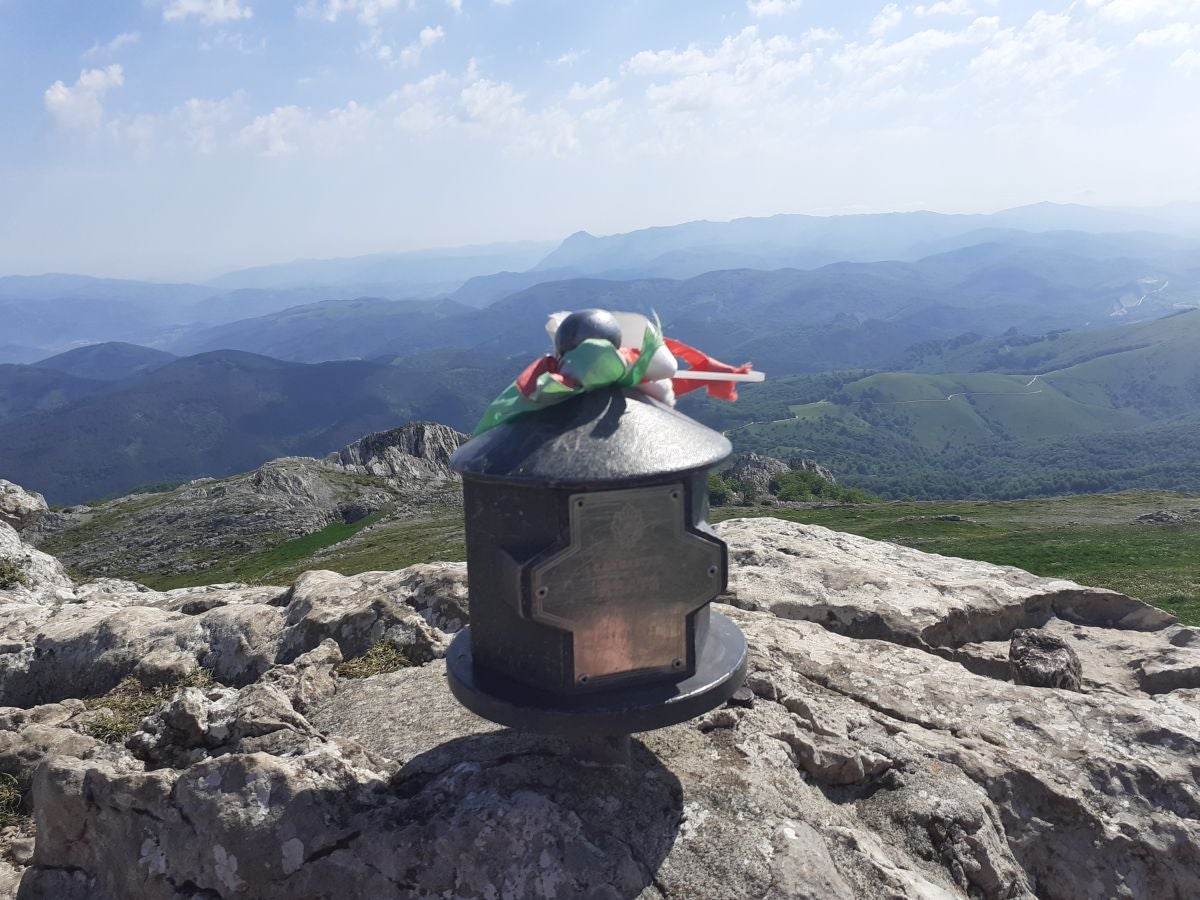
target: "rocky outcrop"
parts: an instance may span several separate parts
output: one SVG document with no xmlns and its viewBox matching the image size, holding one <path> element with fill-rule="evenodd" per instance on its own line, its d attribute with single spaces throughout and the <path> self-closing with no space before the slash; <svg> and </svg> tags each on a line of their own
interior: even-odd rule
<svg viewBox="0 0 1200 900">
<path fill-rule="evenodd" d="M 1081 690 L 1082 668 L 1078 655 L 1063 638 L 1034 629 L 1023 629 L 1015 632 L 1010 642 L 1009 656 L 1011 677 L 1014 683 L 1042 687 L 1050 687 L 1073 691 Z"/>
<path fill-rule="evenodd" d="M 289 588 L 225 586 L 159 593 L 118 582 L 91 589 L 69 583 L 0 594 L 4 648 L 0 686 L 12 708 L 0 709 L 0 768 L 24 785 L 34 822 L 0 848 L 0 891 L 19 880 L 22 900 L 331 900 L 369 898 L 958 898 L 1080 900 L 1120 897 L 1188 898 L 1200 895 L 1200 797 L 1194 774 L 1200 743 L 1200 681 L 1188 674 L 1200 649 L 1198 632 L 1131 598 L 1005 568 L 954 560 L 774 519 L 723 522 L 734 572 L 726 608 L 747 635 L 752 657 L 746 690 L 732 703 L 690 723 L 638 736 L 628 767 L 583 765 L 567 742 L 498 728 L 463 710 L 448 693 L 441 652 L 469 616 L 463 565 L 446 564 L 352 577 L 310 571 Z M 182 689 L 158 705 L 124 746 L 97 739 L 89 725 L 96 713 L 77 698 L 128 674 L 158 680 L 197 665 L 213 669 L 216 684 Z M 1063 639 L 1082 661 L 1080 692 L 1012 683 L 1008 673 L 1008 641 L 1028 626 Z M 356 680 L 339 676 L 339 664 L 380 641 L 396 643 L 414 665 Z"/>
<path fill-rule="evenodd" d="M 401 517 L 419 514 L 432 507 L 457 504 L 458 498 L 446 460 L 463 436 L 444 426 L 419 423 L 362 439 L 324 461 L 301 457 L 286 457 L 267 462 L 253 472 L 224 479 L 199 479 L 167 493 L 128 496 L 93 507 L 80 507 L 48 516 L 30 537 L 62 558 L 73 570 L 93 576 L 172 576 L 198 571 L 320 530 L 332 524 L 356 522 L 378 511 Z"/>
<path fill-rule="evenodd" d="M 753 490 L 757 496 L 776 495 L 779 491 L 777 477 L 781 474 L 792 471 L 809 471 L 825 480 L 836 484 L 836 479 L 829 470 L 812 460 L 803 458 L 792 458 L 785 461 L 751 452 L 740 454 L 726 472 L 726 476 Z"/>
<path fill-rule="evenodd" d="M 325 458 L 327 464 L 353 473 L 400 480 L 423 479 L 456 480 L 458 476 L 449 465 L 449 457 L 469 437 L 447 426 L 428 422 L 419 422 L 364 437 Z"/>
<path fill-rule="evenodd" d="M 54 603 L 73 596 L 73 584 L 61 563 L 55 558 L 36 549 L 22 541 L 20 535 L 7 523 L 0 521 L 0 571 L 0 595 L 12 601 L 20 602 L 27 600 L 32 603 Z M 0 618 L 5 615 L 4 607 L 0 604 Z"/>
<path fill-rule="evenodd" d="M 1140 693 L 1159 678 L 1169 684 L 1200 688 L 1200 680 L 1189 675 L 1200 662 L 1193 630 L 1178 625 L 1174 616 L 1121 594 L 1060 579 L 1042 578 L 1014 568 L 932 554 L 814 526 L 763 518 L 717 527 L 730 543 L 731 575 L 725 601 L 745 609 L 769 612 L 780 618 L 817 622 L 829 630 L 851 637 L 883 640 L 914 647 L 958 662 L 973 672 L 1008 679 L 1010 639 L 1017 629 L 1040 628 L 1065 640 L 1082 660 L 1084 685 L 1127 693 Z M 1159 671 L 1149 679 L 1135 660 L 1153 660 L 1178 681 Z"/>
<path fill-rule="evenodd" d="M 0 479 L 0 522 L 7 524 L 17 531 L 21 531 L 36 523 L 40 518 L 48 512 L 48 507 L 43 496 L 39 493 L 28 491 L 11 482 Z"/>
</svg>

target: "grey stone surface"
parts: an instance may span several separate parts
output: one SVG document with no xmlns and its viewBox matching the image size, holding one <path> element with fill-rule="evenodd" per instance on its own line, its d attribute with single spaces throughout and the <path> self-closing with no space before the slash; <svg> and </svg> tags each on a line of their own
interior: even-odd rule
<svg viewBox="0 0 1200 900">
<path fill-rule="evenodd" d="M 752 650 L 746 696 L 693 722 L 637 736 L 629 767 L 582 765 L 564 741 L 509 731 L 480 720 L 453 702 L 438 653 L 468 617 L 464 567 L 453 563 L 351 577 L 310 571 L 290 589 L 228 586 L 160 593 L 121 582 L 0 594 L 4 691 L 27 692 L 17 708 L 0 709 L 0 768 L 26 784 L 37 837 L 30 855 L 29 828 L 0 834 L 0 895 L 59 900 L 342 900 L 350 898 L 960 898 L 1073 900 L 1200 897 L 1200 796 L 1194 764 L 1200 745 L 1200 690 L 1188 685 L 1197 633 L 1129 597 L 767 519 L 723 523 L 735 565 L 729 608 Z M 201 665 L 217 671 L 217 685 L 179 690 L 149 715 L 125 747 L 89 737 L 82 694 L 125 673 L 159 681 Z M 1084 673 L 1079 692 L 1011 683 L 1006 650 L 1017 629 L 1037 625 L 1078 652 Z M 338 676 L 337 664 L 381 639 L 401 642 L 416 666 L 357 680 Z"/>
<path fill-rule="evenodd" d="M 811 472 L 828 481 L 836 484 L 836 479 L 830 471 L 813 460 L 802 458 L 792 458 L 786 461 L 750 452 L 738 455 L 727 471 L 728 477 L 735 479 L 745 485 L 752 486 L 757 495 L 762 498 L 777 494 L 779 490 L 777 479 L 779 475 L 792 471 L 806 471 Z"/>
<path fill-rule="evenodd" d="M 1093 672 L 1093 686 L 1136 692 L 1200 686 L 1200 631 L 1180 625 L 1173 615 L 1116 592 L 1082 586 L 1066 580 L 1039 577 L 1014 568 L 932 554 L 810 525 L 763 518 L 727 521 L 716 528 L 730 545 L 731 575 L 724 601 L 745 609 L 767 611 L 780 618 L 817 622 L 833 632 L 861 638 L 876 638 L 919 648 L 958 662 L 976 673 L 1009 678 L 1008 643 L 1017 629 L 1042 628 L 1053 634 L 1071 633 L 1069 643 L 1082 661 L 1085 683 Z"/>
<path fill-rule="evenodd" d="M 445 460 L 463 436 L 444 426 L 416 423 L 362 439 L 323 460 L 289 456 L 265 463 L 255 471 L 223 479 L 199 479 L 168 493 L 125 496 L 94 507 L 77 507 L 68 512 L 48 515 L 26 537 L 58 555 L 74 570 L 98 577 L 133 571 L 143 574 L 175 575 L 204 569 L 218 559 L 230 559 L 343 522 L 355 522 L 376 511 L 402 517 L 434 506 L 458 503 L 457 488 Z"/>
<path fill-rule="evenodd" d="M 440 479 L 457 482 L 458 477 L 449 464 L 450 455 L 469 437 L 444 425 L 427 422 L 420 422 L 367 436 L 324 458 L 327 464 L 354 473 L 407 481 L 415 479 Z"/>
<path fill-rule="evenodd" d="M 42 494 L 27 490 L 7 480 L 0 479 L 0 522 L 6 523 L 16 530 L 20 531 L 34 524 L 49 511 L 47 504 Z"/>
<path fill-rule="evenodd" d="M 1051 687 L 1074 691 L 1080 690 L 1082 679 L 1082 667 L 1078 656 L 1067 641 L 1050 633 L 1037 629 L 1023 629 L 1015 632 L 1010 642 L 1009 658 L 1012 681 L 1017 684 L 1041 687 Z"/>
</svg>

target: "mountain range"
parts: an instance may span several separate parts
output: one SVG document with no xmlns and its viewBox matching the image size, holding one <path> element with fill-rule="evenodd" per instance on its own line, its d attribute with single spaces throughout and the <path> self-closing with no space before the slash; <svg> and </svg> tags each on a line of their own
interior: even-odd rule
<svg viewBox="0 0 1200 900">
<path fill-rule="evenodd" d="M 1002 447 L 1194 427 L 1185 418 L 1200 411 L 1187 366 L 1200 355 L 1200 335 L 1185 316 L 1162 318 L 1200 306 L 1200 214 L 1196 209 L 1114 210 L 1038 205 L 981 217 L 917 213 L 837 217 L 783 216 L 656 228 L 604 238 L 576 234 L 555 248 L 529 244 L 297 263 L 232 273 L 208 285 L 157 285 L 69 276 L 0 279 L 0 314 L 11 362 L 0 367 L 0 475 L 36 487 L 58 503 L 73 503 L 157 483 L 244 471 L 272 457 L 298 453 L 320 455 L 360 434 L 422 417 L 468 431 L 487 402 L 547 343 L 542 325 L 550 312 L 591 305 L 659 315 L 667 334 L 733 363 L 749 360 L 771 376 L 731 408 L 688 397 L 687 411 L 729 432 L 738 446 L 789 456 L 800 450 L 833 463 L 839 477 L 885 494 L 914 493 L 904 479 L 919 469 L 924 490 L 943 496 L 983 447 Z M 418 281 L 452 277 L 435 297 L 353 296 L 353 285 L 378 277 Z M 1002 489 L 993 472 L 982 491 L 1016 490 L 1010 465 Z M 529 266 L 523 271 L 488 270 L 511 263 Z M 71 348 L 38 355 L 37 345 Z M 1015 396 L 1034 391 L 1037 406 Z M 1060 453 L 1082 460 L 1078 447 Z"/>
<path fill-rule="evenodd" d="M 622 281 L 652 278 L 687 280 L 711 271 L 734 269 L 812 269 L 836 263 L 911 262 L 972 246 L 1017 244 L 1028 236 L 1067 231 L 1085 235 L 1116 235 L 1144 262 L 1147 247 L 1170 269 L 1168 247 L 1184 253 L 1200 238 L 1200 207 L 1182 205 L 1153 209 L 1119 209 L 1039 204 L 986 215 L 950 215 L 928 212 L 819 217 L 790 215 L 719 222 L 693 222 L 602 237 L 580 232 L 557 244 L 528 242 L 326 260 L 305 260 L 227 273 L 205 284 L 161 284 L 71 275 L 13 276 L 0 279 L 0 362 L 27 362 L 81 345 L 110 341 L 130 341 L 173 352 L 194 352 L 202 342 L 194 333 L 212 326 L 264 316 L 302 305 L 367 297 L 397 300 L 448 299 L 458 306 L 480 308 L 540 284 L 590 277 Z M 1140 251 L 1134 234 L 1143 233 Z"/>
<path fill-rule="evenodd" d="M 773 407 L 730 433 L 736 447 L 777 454 L 806 453 L 824 460 L 845 482 L 895 497 L 1016 497 L 1077 491 L 1149 487 L 1200 491 L 1200 310 L 1188 310 L 1150 322 L 1109 329 L 1028 336 L 1015 333 L 987 340 L 976 336 L 916 348 L 910 371 L 847 374 L 814 393 L 812 385 L 780 383 L 772 386 Z M 796 402 L 786 403 L 790 386 Z"/>
</svg>

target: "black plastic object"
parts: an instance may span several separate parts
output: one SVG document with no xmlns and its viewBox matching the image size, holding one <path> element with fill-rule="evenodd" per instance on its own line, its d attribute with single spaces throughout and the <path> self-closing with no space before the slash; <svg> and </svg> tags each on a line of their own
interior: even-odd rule
<svg viewBox="0 0 1200 900">
<path fill-rule="evenodd" d="M 494 427 L 456 450 L 450 464 L 467 479 L 549 487 L 624 487 L 639 481 L 656 480 L 714 466 L 731 454 L 731 446 L 724 436 L 636 390 L 596 390 Z"/>
<path fill-rule="evenodd" d="M 598 309 L 586 309 L 573 312 L 564 318 L 556 330 L 554 338 L 555 351 L 560 358 L 585 340 L 596 338 L 608 341 L 618 348 L 621 344 L 622 331 L 618 320 L 608 310 Z"/>
<path fill-rule="evenodd" d="M 621 734 L 676 724 L 722 704 L 740 687 L 745 674 L 746 644 L 735 624 L 710 610 L 710 603 L 727 585 L 728 549 L 707 524 L 707 471 L 731 452 L 726 438 L 636 391 L 611 389 L 590 392 L 493 428 L 460 448 L 450 462 L 463 475 L 471 623 L 453 642 L 448 659 L 449 683 L 456 697 L 473 712 L 511 727 L 568 734 Z"/>
</svg>

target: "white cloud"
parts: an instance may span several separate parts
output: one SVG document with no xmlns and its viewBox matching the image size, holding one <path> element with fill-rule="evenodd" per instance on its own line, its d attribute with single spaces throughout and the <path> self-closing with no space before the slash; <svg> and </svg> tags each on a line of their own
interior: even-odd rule
<svg viewBox="0 0 1200 900">
<path fill-rule="evenodd" d="M 461 14 L 462 10 L 462 0 L 445 0 L 447 6 L 457 14 Z"/>
<path fill-rule="evenodd" d="M 277 108 L 268 114 L 258 116 L 240 132 L 239 143 L 261 155 L 271 157 L 285 156 L 297 152 L 302 135 L 310 127 L 311 121 L 309 113 L 293 104 Z"/>
<path fill-rule="evenodd" d="M 830 29 L 819 27 L 813 27 L 808 29 L 798 42 L 801 47 L 806 47 L 835 42 L 840 41 L 843 36 L 835 29 Z"/>
<path fill-rule="evenodd" d="M 404 0 L 323 0 L 309 0 L 303 5 L 296 8 L 297 15 L 323 19 L 329 22 L 335 22 L 344 14 L 357 14 L 358 21 L 369 26 L 377 26 L 382 15 L 398 8 Z M 412 6 L 411 0 L 407 5 Z"/>
<path fill-rule="evenodd" d="M 526 95 L 515 90 L 512 85 L 506 82 L 495 82 L 482 78 L 471 83 L 461 91 L 460 97 L 462 107 L 468 119 L 493 127 L 511 125 L 524 116 L 523 101 Z"/>
<path fill-rule="evenodd" d="M 1112 50 L 1097 46 L 1093 39 L 1077 39 L 1070 36 L 1071 18 L 1065 14 L 1057 15 L 1038 10 L 1021 29 L 1008 28 L 998 33 L 992 43 L 971 62 L 971 69 L 987 82 L 1023 82 L 1034 87 L 1045 88 L 1099 68 L 1111 58 Z"/>
<path fill-rule="evenodd" d="M 442 72 L 417 82 L 407 84 L 392 93 L 381 105 L 382 110 L 396 109 L 394 121 L 400 131 L 411 134 L 430 134 L 452 124 L 454 120 L 441 94 L 451 86 L 453 80 L 447 73 Z"/>
<path fill-rule="evenodd" d="M 802 4 L 803 0 L 747 0 L 747 6 L 750 12 L 757 17 L 763 17 L 781 15 L 792 10 L 798 9 Z"/>
<path fill-rule="evenodd" d="M 587 87 L 577 82 L 573 84 L 568 93 L 567 99 L 574 102 L 587 102 L 600 100 L 608 96 L 615 85 L 606 77 Z"/>
<path fill-rule="evenodd" d="M 897 71 L 910 69 L 918 65 L 930 55 L 948 49 L 983 43 L 991 39 L 998 29 L 999 21 L 996 17 L 976 18 L 965 28 L 958 31 L 931 29 L 921 31 L 889 44 L 879 39 L 868 45 L 854 43 L 846 45 L 833 59 L 834 64 L 845 72 L 861 75 L 882 67 L 895 66 Z"/>
<path fill-rule="evenodd" d="M 588 51 L 568 50 L 555 59 L 549 61 L 551 65 L 560 66 L 570 66 L 579 61 Z"/>
<path fill-rule="evenodd" d="M 795 48 L 787 36 L 775 36 L 765 41 L 759 38 L 757 26 L 748 26 L 735 36 L 727 36 L 712 53 L 707 53 L 694 43 L 682 50 L 672 49 L 654 51 L 646 50 L 636 53 L 626 64 L 627 70 L 636 75 L 692 75 L 732 69 L 751 61 L 777 57 Z"/>
<path fill-rule="evenodd" d="M 73 86 L 68 86 L 58 80 L 44 92 L 44 106 L 61 128 L 95 128 L 100 125 L 104 114 L 102 98 L 111 88 L 123 86 L 124 78 L 122 66 L 117 63 L 104 68 L 83 70 Z"/>
<path fill-rule="evenodd" d="M 1090 7 L 1099 7 L 1098 13 L 1101 18 L 1119 24 L 1128 24 L 1152 17 L 1172 17 L 1190 14 L 1200 13 L 1200 0 L 1107 0 L 1087 0 Z"/>
<path fill-rule="evenodd" d="M 320 153 L 334 152 L 348 145 L 361 142 L 368 127 L 375 119 L 376 111 L 351 100 L 343 106 L 329 111 L 323 116 L 315 116 L 305 109 L 292 105 L 278 107 L 268 114 L 258 116 L 238 133 L 237 140 L 239 145 L 264 157 L 281 157 L 294 154 L 303 149 L 310 149 Z"/>
<path fill-rule="evenodd" d="M 974 11 L 967 0 L 941 0 L 930 5 L 918 5 L 912 10 L 917 17 L 925 17 L 939 15 L 973 15 Z"/>
<path fill-rule="evenodd" d="M 82 59 L 93 59 L 99 57 L 109 57 L 125 47 L 135 45 L 140 41 L 140 32 L 125 32 L 117 35 L 105 44 L 96 43 L 82 55 Z"/>
<path fill-rule="evenodd" d="M 872 38 L 880 38 L 899 24 L 904 14 L 896 3 L 888 3 L 874 18 L 869 29 L 869 33 Z"/>
<path fill-rule="evenodd" d="M 172 111 L 172 118 L 181 130 L 187 143 L 202 154 L 210 154 L 217 148 L 223 135 L 230 126 L 235 116 L 244 106 L 244 97 L 240 92 L 228 98 L 217 100 L 191 98 Z"/>
<path fill-rule="evenodd" d="M 1189 75 L 1200 75 L 1200 50 L 1194 49 L 1185 50 L 1171 65 Z"/>
<path fill-rule="evenodd" d="M 645 96 L 659 112 L 677 112 L 722 107 L 734 113 L 768 102 L 788 90 L 800 78 L 809 74 L 814 65 L 812 54 L 804 53 L 786 36 L 775 36 L 765 40 L 759 37 L 756 26 L 748 26 L 737 35 L 727 37 L 709 54 L 694 44 L 682 50 L 639 51 L 625 64 L 626 71 L 637 76 L 666 76 L 667 80 L 653 83 L 646 88 Z"/>
<path fill-rule="evenodd" d="M 1135 37 L 1134 43 L 1139 46 L 1156 47 L 1170 45 L 1200 44 L 1200 24 L 1192 24 L 1177 22 L 1167 26 L 1152 30 L 1143 31 Z"/>
<path fill-rule="evenodd" d="M 203 52 L 208 52 L 222 48 L 227 48 L 235 51 L 243 55 L 253 55 L 265 51 L 268 39 L 264 36 L 257 41 L 248 41 L 243 33 L 239 31 L 227 31 L 223 30 L 216 33 L 211 39 L 207 38 L 200 41 L 198 49 Z"/>
<path fill-rule="evenodd" d="M 534 153 L 564 156 L 574 153 L 579 148 L 578 119 L 557 105 L 538 110 L 530 110 L 524 105 L 528 96 L 507 82 L 498 82 L 485 78 L 475 78 L 459 91 L 457 108 L 460 123 L 472 136 L 489 138 L 499 141 L 506 151 L 521 155 Z"/>
<path fill-rule="evenodd" d="M 441 26 L 432 27 L 427 26 L 422 28 L 416 40 L 405 47 L 400 54 L 400 63 L 408 68 L 418 64 L 424 50 L 443 40 L 445 33 Z"/>
<path fill-rule="evenodd" d="M 162 17 L 166 21 L 178 21 L 194 16 L 199 18 L 204 25 L 211 25 L 250 19 L 254 13 L 251 7 L 243 7 L 240 0 L 170 0 L 164 8 Z"/>
<path fill-rule="evenodd" d="M 384 43 L 382 30 L 374 28 L 369 31 L 368 37 L 359 43 L 358 51 L 365 56 L 383 62 L 389 62 L 393 61 L 394 49 L 390 44 Z"/>
</svg>

